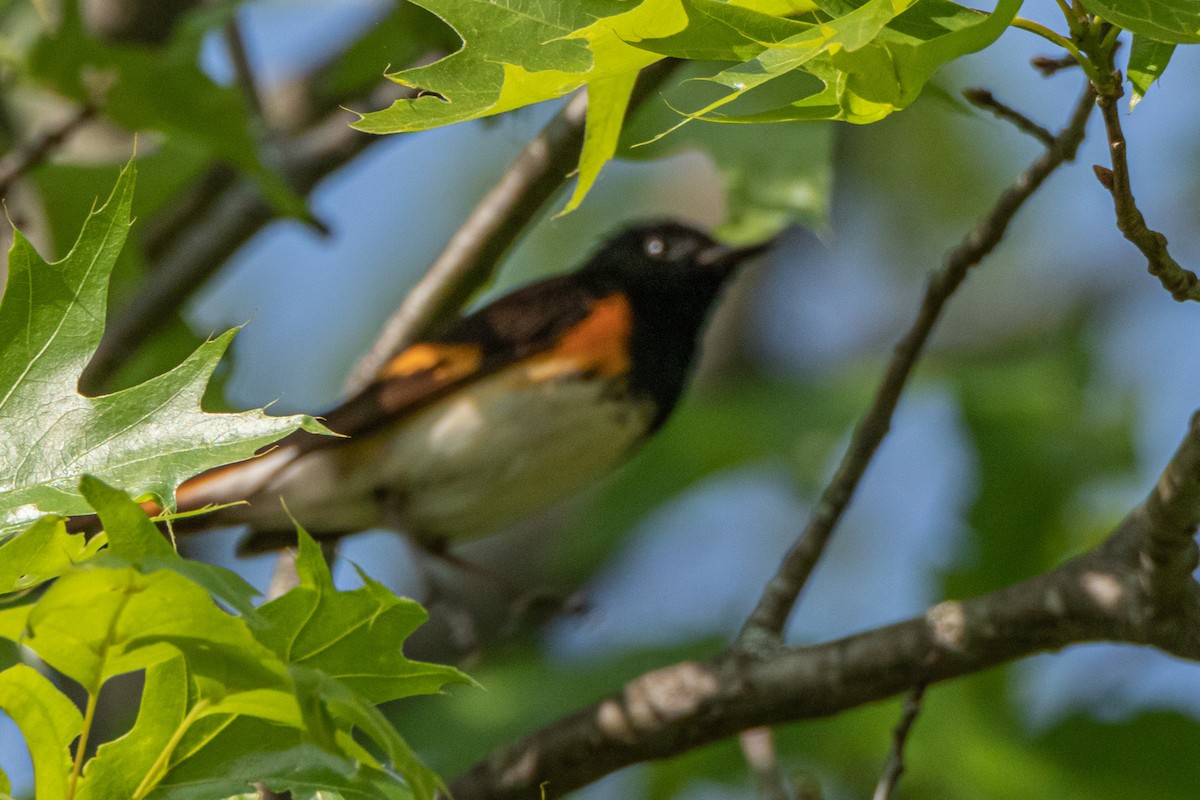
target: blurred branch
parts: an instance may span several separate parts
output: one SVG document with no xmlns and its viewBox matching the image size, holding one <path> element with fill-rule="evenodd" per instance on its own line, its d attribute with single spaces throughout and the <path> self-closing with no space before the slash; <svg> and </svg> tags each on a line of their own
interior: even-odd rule
<svg viewBox="0 0 1200 800">
<path fill-rule="evenodd" d="M 178 20 L 189 11 L 200 5 L 201 0 L 68 0 L 82 2 L 84 13 L 90 29 L 101 38 L 116 42 L 135 42 L 152 45 L 160 45 L 168 40 Z"/>
<path fill-rule="evenodd" d="M 784 777 L 778 762 L 773 731 L 768 727 L 760 727 L 742 731 L 739 737 L 739 744 L 745 759 L 755 777 L 760 800 L 789 800 L 789 795 Z"/>
<path fill-rule="evenodd" d="M 276 212 L 252 180 L 235 176 L 226 165 L 208 171 L 154 232 L 146 248 L 155 255 L 153 271 L 140 293 L 112 314 L 102 341 L 80 384 L 86 392 L 100 391 L 134 350 L 169 320 L 174 312 L 239 248 L 276 217 Z M 278 142 L 279 168 L 295 190 L 305 195 L 324 178 L 351 160 L 379 138 L 350 129 L 345 112 L 338 109 L 297 134 Z M 379 85 L 364 102 L 382 106 L 411 91 L 387 82 Z"/>
<path fill-rule="evenodd" d="M 905 768 L 904 753 L 908 737 L 915 722 L 921 711 L 923 698 L 926 687 L 925 682 L 918 682 L 904 701 L 901 717 L 894 730 L 893 741 L 885 768 L 873 795 L 873 800 L 890 800 L 895 787 Z"/>
<path fill-rule="evenodd" d="M 234 70 L 237 83 L 251 111 L 251 118 L 262 127 L 260 133 L 264 134 L 270 128 L 265 112 L 261 94 L 250 60 L 241 26 L 235 9 L 224 26 L 223 36 Z"/>
<path fill-rule="evenodd" d="M 1118 228 L 1127 240 L 1134 244 L 1146 258 L 1148 270 L 1177 301 L 1200 301 L 1200 280 L 1194 272 L 1183 267 L 1170 254 L 1167 248 L 1168 241 L 1163 234 L 1148 227 L 1132 193 L 1125 139 L 1120 120 L 1118 101 L 1123 95 L 1121 74 L 1113 73 L 1111 82 L 1098 92 L 1097 104 L 1100 108 L 1107 134 L 1112 167 L 1108 169 L 1097 165 L 1093 168 L 1099 181 L 1112 195 Z"/>
<path fill-rule="evenodd" d="M 346 382 L 349 393 L 363 387 L 393 354 L 454 316 L 472 295 L 491 278 L 505 254 L 534 220 L 539 210 L 556 194 L 576 167 L 583 141 L 587 106 L 586 92 L 581 91 L 569 100 L 529 144 L 495 186 L 481 200 L 451 238 L 443 251 L 384 325 L 383 330 L 366 355 L 355 366 Z M 642 71 L 625 113 L 632 114 L 664 81 L 677 62 L 668 58 Z"/>
<path fill-rule="evenodd" d="M 97 103 L 89 102 L 81 106 L 64 121 L 37 136 L 34 140 L 22 148 L 9 153 L 0 163 L 0 197 L 6 196 L 13 182 L 41 164 L 75 132 L 94 117 L 99 109 Z"/>
<path fill-rule="evenodd" d="M 1020 112 L 996 99 L 990 90 L 979 88 L 969 88 L 962 91 L 963 95 L 969 102 L 986 110 L 990 110 L 997 118 L 1011 123 L 1021 131 L 1032 136 L 1042 143 L 1047 149 L 1054 146 L 1055 135 L 1045 128 L 1039 125 Z"/>
<path fill-rule="evenodd" d="M 931 277 L 915 321 L 896 347 L 871 404 L 858 423 L 837 471 L 824 490 L 803 532 L 784 558 L 775 576 L 768 582 L 757 605 L 739 635 L 740 646 L 752 652 L 778 645 L 792 609 L 852 498 L 874 454 L 888 432 L 899 398 L 913 369 L 941 315 L 943 307 L 973 267 L 980 263 L 1000 242 L 1015 214 L 1056 168 L 1073 158 L 1082 140 L 1095 97 L 1090 83 L 1076 104 L 1069 121 L 1045 151 L 1002 194 L 987 216 L 946 256 L 943 268 Z"/>
<path fill-rule="evenodd" d="M 1031 59 L 1031 65 L 1045 77 L 1049 77 L 1063 70 L 1079 67 L 1079 63 L 1073 55 L 1068 54 L 1059 57 L 1037 56 Z"/>
<path fill-rule="evenodd" d="M 706 662 L 686 661 L 647 673 L 627 683 L 622 690 L 553 723 L 486 758 L 450 784 L 455 800 L 514 800 L 538 796 L 557 797 L 633 763 L 673 756 L 751 728 L 826 717 L 924 685 L 978 672 L 1020 658 L 1082 642 L 1105 641 L 1150 645 L 1182 658 L 1200 662 L 1200 589 L 1190 576 L 1198 561 L 1194 535 L 1200 512 L 1200 418 L 1198 413 L 1169 465 L 1147 499 L 1125 518 L 1102 545 L 1034 578 L 970 600 L 941 602 L 924 615 L 831 642 L 800 648 L 779 648 L 752 655 L 733 645 Z"/>
</svg>

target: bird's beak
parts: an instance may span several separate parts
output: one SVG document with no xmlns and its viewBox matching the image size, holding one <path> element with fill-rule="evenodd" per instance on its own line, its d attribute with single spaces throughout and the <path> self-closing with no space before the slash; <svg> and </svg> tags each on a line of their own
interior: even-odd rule
<svg viewBox="0 0 1200 800">
<path fill-rule="evenodd" d="M 709 246 L 701 251 L 697 257 L 697 263 L 703 267 L 714 267 L 726 270 L 731 270 L 742 262 L 765 252 L 773 246 L 774 239 L 753 245 L 740 247 L 717 243 Z"/>
</svg>

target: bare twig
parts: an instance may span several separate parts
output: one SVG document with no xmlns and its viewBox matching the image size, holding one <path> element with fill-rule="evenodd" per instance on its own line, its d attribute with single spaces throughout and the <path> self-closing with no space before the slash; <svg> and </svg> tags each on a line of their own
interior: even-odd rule
<svg viewBox="0 0 1200 800">
<path fill-rule="evenodd" d="M 497 184 L 481 200 L 451 238 L 446 247 L 385 324 L 378 338 L 352 371 L 345 386 L 350 393 L 363 386 L 395 352 L 453 317 L 474 292 L 491 278 L 505 254 L 536 217 L 538 211 L 553 197 L 576 167 L 583 140 L 587 103 L 586 93 L 581 92 L 571 99 L 527 146 Z M 675 63 L 668 59 L 644 70 L 630 100 L 627 113 L 634 111 L 663 82 Z"/>
<path fill-rule="evenodd" d="M 944 305 L 969 272 L 998 245 L 1017 211 L 1055 169 L 1073 158 L 1083 138 L 1087 120 L 1094 102 L 1094 92 L 1089 84 L 1078 101 L 1068 123 L 1054 139 L 1053 145 L 1038 157 L 1001 196 L 990 212 L 946 257 L 943 268 L 931 277 L 916 319 L 896 347 L 871 404 L 858 423 L 842 461 L 821 496 L 803 533 L 785 556 L 775 576 L 768 582 L 758 603 L 739 635 L 741 646 L 752 651 L 777 646 L 796 600 L 821 556 L 876 451 L 888 431 L 901 393 L 941 313 Z"/>
<path fill-rule="evenodd" d="M 1097 100 L 1106 129 L 1112 166 L 1111 170 L 1098 166 L 1093 168 L 1101 184 L 1109 191 L 1113 198 L 1117 225 L 1122 234 L 1146 256 L 1148 270 L 1177 301 L 1200 301 L 1200 280 L 1194 272 L 1183 267 L 1170 254 L 1167 248 L 1168 241 L 1163 234 L 1148 227 L 1132 193 L 1125 139 L 1120 120 L 1118 101 L 1123 94 L 1121 76 L 1116 72 L 1109 86 L 1099 93 Z"/>
<path fill-rule="evenodd" d="M 72 115 L 59 124 L 42 133 L 25 147 L 5 157 L 0 164 L 0 197 L 6 196 L 13 182 L 41 164 L 75 132 L 94 117 L 99 109 L 96 103 L 88 102 L 79 107 Z"/>
<path fill-rule="evenodd" d="M 913 688 L 977 672 L 1033 654 L 1093 640 L 1150 645 L 1182 658 L 1200 662 L 1200 589 L 1188 573 L 1173 567 L 1196 563 L 1196 542 L 1181 531 L 1200 518 L 1200 470 L 1190 469 L 1200 462 L 1200 416 L 1192 424 L 1150 497 L 1123 520 L 1104 544 L 1036 577 L 971 600 L 942 602 L 918 617 L 827 643 L 801 648 L 780 648 L 751 656 L 733 646 L 706 662 L 687 661 L 650 672 L 630 681 L 622 690 L 557 721 L 496 752 L 453 781 L 450 788 L 456 800 L 512 800 L 537 796 L 544 785 L 546 797 L 558 797 L 632 763 L 673 756 L 751 728 L 830 716 Z M 1167 595 L 1153 589 L 1159 568 L 1146 554 L 1155 542 L 1169 543 L 1176 553 L 1171 571 L 1157 578 L 1179 589 Z"/>
<path fill-rule="evenodd" d="M 922 708 L 922 703 L 926 685 L 922 682 L 915 685 L 904 702 L 901 717 L 894 730 L 892 744 L 883 773 L 873 795 L 873 800 L 890 800 L 895 787 L 905 768 L 904 753 L 909 734 Z"/>
<path fill-rule="evenodd" d="M 260 133 L 264 134 L 269 128 L 259 87 L 250 60 L 243 33 L 235 10 L 225 24 L 223 34 L 238 85 L 245 98 L 255 120 L 263 129 Z"/>
<path fill-rule="evenodd" d="M 742 731 L 739 736 L 739 744 L 745 759 L 755 777 L 760 800 L 789 800 L 789 795 L 784 777 L 779 765 L 776 752 L 773 731 L 768 727 L 758 727 Z"/>
<path fill-rule="evenodd" d="M 1056 136 L 1047 129 L 1039 125 L 1020 112 L 997 100 L 989 90 L 981 88 L 968 88 L 963 91 L 964 97 L 973 104 L 990 111 L 999 119 L 1010 122 L 1021 131 L 1030 135 L 1037 139 L 1047 148 L 1052 147 Z"/>
<path fill-rule="evenodd" d="M 1079 61 L 1072 55 L 1068 54 L 1059 57 L 1037 56 L 1031 59 L 1031 65 L 1045 77 L 1049 77 L 1063 70 L 1079 67 Z"/>
</svg>

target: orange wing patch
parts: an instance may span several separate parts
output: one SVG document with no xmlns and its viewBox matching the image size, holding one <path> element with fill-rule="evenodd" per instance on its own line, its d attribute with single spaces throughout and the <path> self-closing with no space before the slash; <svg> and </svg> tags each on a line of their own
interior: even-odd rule
<svg viewBox="0 0 1200 800">
<path fill-rule="evenodd" d="M 572 369 L 608 376 L 624 375 L 629 370 L 629 343 L 632 330 L 632 310 L 627 298 L 620 294 L 613 294 L 596 301 L 585 318 L 565 333 L 555 347 L 540 357 L 538 366 L 558 372 L 557 365 L 567 362 Z"/>
<path fill-rule="evenodd" d="M 442 344 L 420 343 L 407 348 L 386 364 L 378 375 L 379 379 L 403 377 L 426 371 L 432 372 L 432 377 L 439 382 L 452 380 L 471 374 L 479 369 L 482 358 L 481 350 L 476 345 L 462 344 Z"/>
</svg>

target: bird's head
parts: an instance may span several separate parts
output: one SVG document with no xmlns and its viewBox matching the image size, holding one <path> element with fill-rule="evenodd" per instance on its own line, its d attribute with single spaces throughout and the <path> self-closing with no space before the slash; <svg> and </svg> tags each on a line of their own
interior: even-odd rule
<svg viewBox="0 0 1200 800">
<path fill-rule="evenodd" d="M 744 247 L 734 247 L 718 243 L 701 231 L 679 222 L 656 222 L 627 228 L 610 239 L 596 252 L 584 269 L 585 274 L 612 281 L 632 292 L 667 294 L 709 289 L 715 292 L 743 261 L 766 250 L 770 243 Z"/>
</svg>

